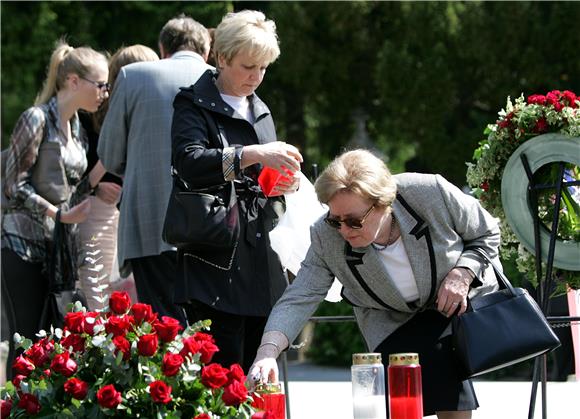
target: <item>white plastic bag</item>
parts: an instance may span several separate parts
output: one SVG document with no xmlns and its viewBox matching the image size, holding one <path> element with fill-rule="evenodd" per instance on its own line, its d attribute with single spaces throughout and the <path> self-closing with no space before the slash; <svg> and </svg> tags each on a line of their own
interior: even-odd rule
<svg viewBox="0 0 580 419">
<path fill-rule="evenodd" d="M 296 275 L 304 258 L 310 246 L 310 226 L 328 211 L 328 207 L 318 201 L 313 185 L 304 174 L 300 172 L 300 186 L 298 191 L 285 195 L 286 203 L 286 211 L 279 221 L 278 225 L 269 233 L 272 248 L 278 255 L 283 266 Z M 326 299 L 333 302 L 340 300 L 340 284 L 336 279 Z"/>
</svg>

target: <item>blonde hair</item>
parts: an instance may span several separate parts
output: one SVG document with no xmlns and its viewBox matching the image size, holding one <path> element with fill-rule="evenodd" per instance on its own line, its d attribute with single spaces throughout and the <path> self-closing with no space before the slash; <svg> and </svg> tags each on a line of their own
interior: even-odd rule
<svg viewBox="0 0 580 419">
<path fill-rule="evenodd" d="M 246 10 L 235 13 L 228 13 L 215 30 L 213 48 L 215 52 L 216 61 L 220 55 L 228 63 L 240 52 L 246 52 L 260 63 L 270 64 L 276 60 L 280 54 L 279 44 L 277 35 L 275 22 L 271 20 L 267 20 L 265 16 L 262 12 L 250 10 Z"/>
<path fill-rule="evenodd" d="M 59 91 L 64 87 L 67 76 L 72 73 L 76 74 L 81 77 L 88 77 L 98 60 L 107 63 L 107 59 L 105 55 L 88 47 L 73 48 L 63 39 L 57 41 L 55 49 L 52 54 L 48 65 L 47 76 L 42 89 L 35 100 L 35 105 L 46 103 Z"/>
<path fill-rule="evenodd" d="M 334 159 L 321 174 L 314 184 L 316 193 L 320 202 L 327 204 L 337 192 L 351 192 L 363 198 L 374 202 L 378 207 L 385 208 L 390 206 L 396 197 L 396 184 L 389 170 L 384 162 L 369 151 L 361 148 L 343 153 Z"/>
<path fill-rule="evenodd" d="M 122 47 L 117 50 L 109 60 L 109 74 L 108 81 L 111 93 L 112 94 L 117 77 L 122 67 L 132 63 L 144 61 L 158 61 L 159 58 L 155 51 L 148 47 L 140 44 L 136 44 L 126 47 Z M 93 115 L 93 123 L 96 131 L 99 132 L 105 117 L 108 110 L 110 97 L 108 97 Z"/>
</svg>

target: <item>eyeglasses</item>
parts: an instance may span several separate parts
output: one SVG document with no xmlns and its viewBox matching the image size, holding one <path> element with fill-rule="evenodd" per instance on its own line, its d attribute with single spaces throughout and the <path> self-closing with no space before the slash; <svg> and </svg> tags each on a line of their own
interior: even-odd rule
<svg viewBox="0 0 580 419">
<path fill-rule="evenodd" d="M 340 229 L 343 222 L 347 226 L 352 229 L 361 229 L 368 216 L 371 212 L 375 205 L 374 203 L 366 212 L 361 219 L 347 218 L 343 220 L 335 219 L 336 218 L 331 218 L 327 215 L 324 221 L 330 226 L 336 229 Z"/>
<path fill-rule="evenodd" d="M 104 90 L 108 92 L 110 91 L 110 86 L 108 82 L 97 82 L 86 78 L 81 76 L 78 76 L 82 79 L 89 82 L 94 85 L 100 90 L 102 91 Z"/>
</svg>

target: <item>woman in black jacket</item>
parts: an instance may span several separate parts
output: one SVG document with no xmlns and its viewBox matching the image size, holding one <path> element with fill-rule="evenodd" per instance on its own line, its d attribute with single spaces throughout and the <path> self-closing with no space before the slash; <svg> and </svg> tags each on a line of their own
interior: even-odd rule
<svg viewBox="0 0 580 419">
<path fill-rule="evenodd" d="M 212 319 L 211 332 L 220 350 L 213 359 L 227 366 L 239 362 L 247 371 L 256 353 L 267 317 L 272 307 L 287 286 L 287 280 L 277 255 L 271 248 L 268 234 L 274 227 L 285 206 L 282 195 L 298 189 L 298 173 L 302 157 L 295 147 L 277 140 L 273 119 L 268 108 L 254 92 L 263 80 L 267 66 L 274 61 L 280 53 L 274 24 L 258 11 L 243 11 L 226 15 L 215 31 L 214 47 L 218 71 L 208 71 L 192 86 L 182 90 L 175 98 L 172 131 L 172 155 L 174 170 L 192 188 L 203 188 L 234 180 L 238 202 L 241 232 L 237 247 L 228 252 L 186 253 L 182 259 L 184 273 L 182 281 L 176 285 L 175 301 L 184 306 L 190 323 L 205 319 Z M 265 165 L 287 175 L 286 169 L 296 174 L 274 190 L 275 196 L 266 197 L 258 184 L 258 176 Z"/>
</svg>

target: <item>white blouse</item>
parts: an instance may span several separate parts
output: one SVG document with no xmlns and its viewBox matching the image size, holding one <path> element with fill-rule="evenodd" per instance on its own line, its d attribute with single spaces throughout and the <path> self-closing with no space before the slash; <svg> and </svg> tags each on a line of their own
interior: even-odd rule
<svg viewBox="0 0 580 419">
<path fill-rule="evenodd" d="M 238 113 L 243 117 L 250 123 L 253 124 L 254 120 L 253 114 L 251 109 L 249 105 L 249 101 L 247 97 L 232 96 L 224 94 L 220 94 L 223 100 L 228 104 Z"/>
<path fill-rule="evenodd" d="M 384 249 L 377 251 L 389 275 L 393 280 L 395 285 L 407 303 L 419 299 L 419 294 L 417 286 L 407 254 L 400 236 L 396 241 Z"/>
</svg>

